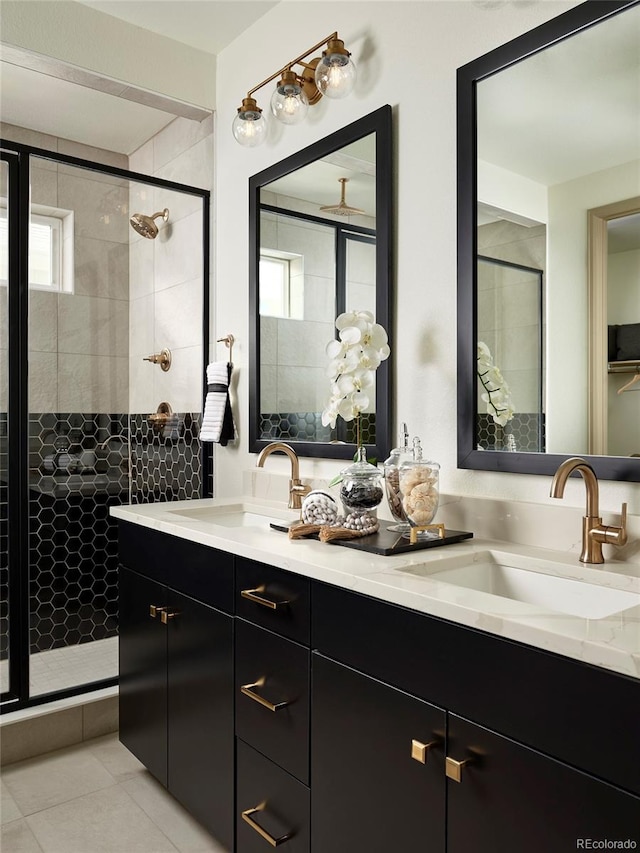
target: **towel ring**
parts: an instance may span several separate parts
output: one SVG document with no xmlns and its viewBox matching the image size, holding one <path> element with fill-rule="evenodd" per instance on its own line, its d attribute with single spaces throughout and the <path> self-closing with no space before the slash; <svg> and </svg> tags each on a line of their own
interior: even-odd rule
<svg viewBox="0 0 640 853">
<path fill-rule="evenodd" d="M 231 364 L 233 360 L 232 357 L 232 350 L 235 339 L 233 335 L 230 333 L 225 336 L 218 339 L 217 338 L 217 342 L 224 342 L 229 350 L 229 356 L 228 360 Z"/>
</svg>

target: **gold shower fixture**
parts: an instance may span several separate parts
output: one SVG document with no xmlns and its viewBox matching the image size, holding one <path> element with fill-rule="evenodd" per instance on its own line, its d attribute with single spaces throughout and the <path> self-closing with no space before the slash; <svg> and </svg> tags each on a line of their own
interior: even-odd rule
<svg viewBox="0 0 640 853">
<path fill-rule="evenodd" d="M 169 210 L 166 208 L 149 216 L 138 213 L 133 214 L 130 219 L 130 223 L 134 230 L 142 236 L 149 239 L 155 239 L 159 232 L 158 226 L 154 222 L 155 219 L 160 218 L 165 222 L 168 220 Z"/>
<path fill-rule="evenodd" d="M 252 94 L 275 79 L 279 78 L 270 103 L 271 111 L 277 120 L 285 124 L 297 124 L 304 120 L 310 105 L 316 105 L 324 95 L 330 98 L 343 98 L 352 91 L 356 77 L 356 67 L 338 34 L 334 32 L 285 65 L 248 91 L 233 121 L 233 133 L 236 140 L 245 147 L 253 147 L 262 143 L 266 137 L 267 121 Z M 309 55 L 326 44 L 321 56 L 305 61 Z M 297 65 L 302 67 L 299 73 L 292 69 Z"/>
<path fill-rule="evenodd" d="M 320 211 L 336 215 L 347 216 L 352 215 L 365 214 L 364 210 L 346 204 L 346 183 L 350 180 L 344 176 L 338 179 L 341 186 L 341 194 L 339 204 L 320 206 Z"/>
</svg>

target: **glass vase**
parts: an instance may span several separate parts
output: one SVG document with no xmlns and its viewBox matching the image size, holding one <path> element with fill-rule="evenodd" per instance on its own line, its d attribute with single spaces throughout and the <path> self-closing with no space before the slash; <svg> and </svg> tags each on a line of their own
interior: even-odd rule
<svg viewBox="0 0 640 853">
<path fill-rule="evenodd" d="M 341 472 L 342 478 L 340 489 L 340 496 L 344 509 L 345 516 L 343 526 L 348 529 L 368 534 L 375 532 L 380 528 L 377 517 L 377 509 L 384 496 L 382 485 L 383 472 L 367 461 L 365 447 L 358 447 L 355 462 Z"/>
<path fill-rule="evenodd" d="M 423 527 L 431 524 L 437 512 L 439 501 L 439 463 L 423 460 L 419 458 L 412 461 L 403 463 L 400 467 L 399 478 L 399 484 L 402 497 L 402 503 L 410 528 Z M 433 531 L 417 531 L 416 536 L 418 540 L 434 538 L 439 534 Z M 410 537 L 410 530 L 403 536 Z"/>
</svg>

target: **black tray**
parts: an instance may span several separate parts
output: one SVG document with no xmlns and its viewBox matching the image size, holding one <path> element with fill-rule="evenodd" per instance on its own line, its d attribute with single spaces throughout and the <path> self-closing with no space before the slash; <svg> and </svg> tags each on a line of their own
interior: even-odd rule
<svg viewBox="0 0 640 853">
<path fill-rule="evenodd" d="M 421 549 L 438 547 L 450 544 L 454 544 L 473 537 L 473 533 L 469 532 L 453 530 L 445 530 L 445 538 L 436 538 L 419 541 L 413 544 L 399 533 L 387 530 L 385 525 L 392 523 L 381 520 L 380 530 L 374 534 L 355 539 L 332 539 L 328 544 L 342 546 L 386 556 L 416 551 Z M 271 523 L 270 527 L 275 530 L 288 533 L 290 525 Z M 305 538 L 318 538 L 318 534 L 313 534 Z"/>
</svg>

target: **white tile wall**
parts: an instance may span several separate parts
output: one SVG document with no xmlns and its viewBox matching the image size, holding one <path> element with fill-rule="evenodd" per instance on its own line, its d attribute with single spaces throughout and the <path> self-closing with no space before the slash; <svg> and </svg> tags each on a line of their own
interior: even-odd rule
<svg viewBox="0 0 640 853">
<path fill-rule="evenodd" d="M 175 411 L 201 411 L 203 359 L 201 343 L 202 335 L 202 203 L 198 197 L 132 184 L 130 202 L 132 211 L 150 214 L 166 207 L 170 210 L 168 223 L 160 225 L 159 236 L 154 241 L 143 239 L 130 230 L 130 291 L 132 298 L 130 326 L 130 411 L 134 413 L 155 411 L 160 401 L 168 401 Z M 200 124 L 183 119 L 177 119 L 129 157 L 129 169 L 205 189 L 211 189 L 213 184 L 213 120 L 209 119 Z M 166 347 L 172 351 L 172 368 L 164 374 L 157 366 L 141 361 L 141 356 Z"/>
</svg>

